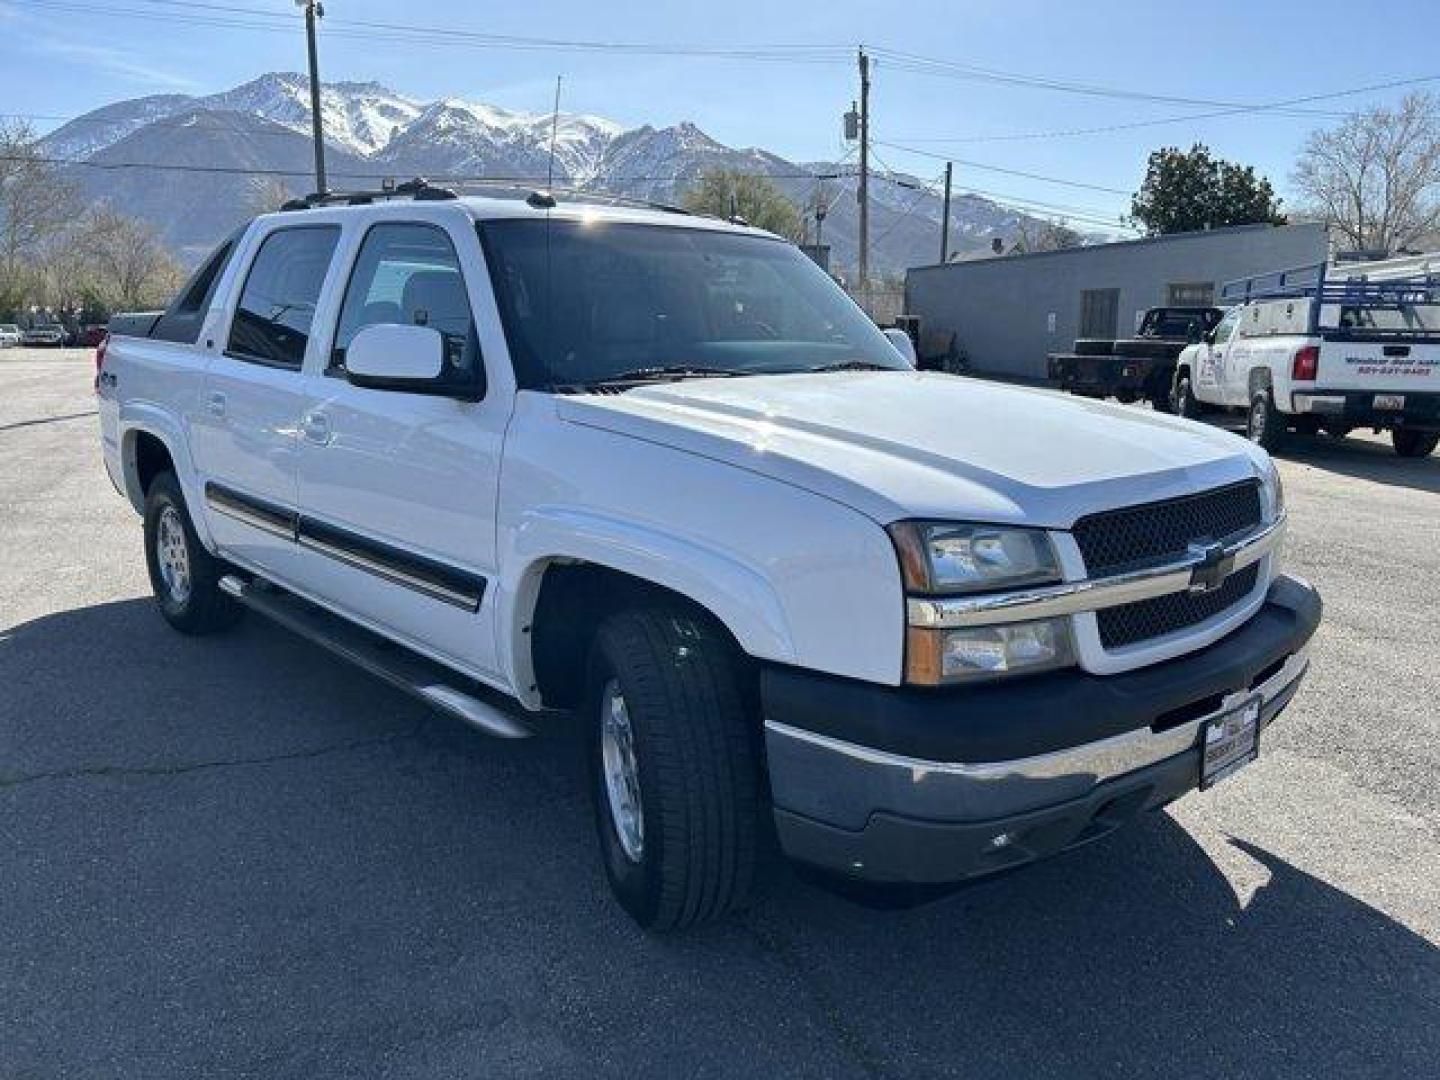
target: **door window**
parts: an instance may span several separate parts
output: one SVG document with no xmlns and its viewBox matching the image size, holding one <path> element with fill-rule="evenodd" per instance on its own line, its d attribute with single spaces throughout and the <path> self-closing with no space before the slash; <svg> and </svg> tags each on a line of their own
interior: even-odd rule
<svg viewBox="0 0 1440 1080">
<path fill-rule="evenodd" d="M 252 263 L 234 316 L 226 351 L 228 356 L 278 367 L 300 369 L 318 300 L 340 233 L 338 226 L 303 226 L 277 230 L 266 237 Z"/>
<path fill-rule="evenodd" d="M 344 298 L 327 373 L 343 374 L 346 348 L 362 328 L 378 324 L 422 325 L 437 330 L 444 340 L 445 382 L 453 387 L 474 386 L 482 379 L 478 340 L 459 259 L 447 233 L 437 226 L 414 223 L 383 223 L 370 228 L 358 254 Z"/>
<path fill-rule="evenodd" d="M 1215 345 L 1222 346 L 1228 343 L 1242 312 L 1242 308 L 1232 308 L 1224 317 L 1215 329 L 1213 339 Z"/>
</svg>

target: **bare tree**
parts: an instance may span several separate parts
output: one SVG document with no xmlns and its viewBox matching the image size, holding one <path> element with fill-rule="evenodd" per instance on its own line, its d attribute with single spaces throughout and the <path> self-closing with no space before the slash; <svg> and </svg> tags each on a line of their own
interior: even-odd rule
<svg viewBox="0 0 1440 1080">
<path fill-rule="evenodd" d="M 252 178 L 246 200 L 246 210 L 252 215 L 271 213 L 279 210 L 282 205 L 296 197 L 284 180 L 271 174 Z"/>
<path fill-rule="evenodd" d="M 97 205 L 87 212 L 74 227 L 49 245 L 42 260 L 43 276 L 29 288 L 28 301 L 62 312 L 94 311 L 108 313 L 157 307 L 168 301 L 183 279 L 183 270 L 149 225 L 123 215 L 104 205 Z"/>
<path fill-rule="evenodd" d="M 31 271 L 28 261 L 34 258 L 74 221 L 79 204 L 76 187 L 40 151 L 34 131 L 27 123 L 0 120 L 0 286 L 8 287 Z"/>
<path fill-rule="evenodd" d="M 1070 227 L 1064 219 L 1040 220 L 1021 218 L 1017 225 L 1016 237 L 1011 253 L 1028 253 L 1063 250 L 1084 246 L 1085 240 L 1084 235 Z"/>
<path fill-rule="evenodd" d="M 1413 93 L 1394 108 L 1376 107 L 1350 116 L 1335 128 L 1310 134 L 1291 179 L 1295 187 L 1311 203 L 1310 214 L 1333 225 L 1350 245 L 1361 249 L 1390 251 L 1405 247 L 1440 225 L 1440 101 L 1430 94 Z"/>
</svg>

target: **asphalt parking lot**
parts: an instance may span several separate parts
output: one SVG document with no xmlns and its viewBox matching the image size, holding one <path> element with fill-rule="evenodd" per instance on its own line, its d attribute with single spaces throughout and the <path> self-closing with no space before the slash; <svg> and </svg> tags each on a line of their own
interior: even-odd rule
<svg viewBox="0 0 1440 1080">
<path fill-rule="evenodd" d="M 860 908 L 780 870 L 767 898 L 745 917 L 683 937 L 649 939 L 608 900 L 572 740 L 560 735 L 501 744 L 445 720 L 284 632 L 253 619 L 225 638 L 183 639 L 151 609 L 136 517 L 110 487 L 99 458 L 87 352 L 0 351 L 0 1077 L 660 1076 L 907 1077 L 1433 1077 L 1440 1058 L 1440 681 L 1440 460 L 1401 462 L 1380 439 L 1308 440 L 1281 461 L 1291 512 L 1290 567 L 1318 583 L 1328 605 L 1306 689 L 1265 739 L 1261 759 L 1231 780 L 1093 846 L 914 911 Z"/>
</svg>

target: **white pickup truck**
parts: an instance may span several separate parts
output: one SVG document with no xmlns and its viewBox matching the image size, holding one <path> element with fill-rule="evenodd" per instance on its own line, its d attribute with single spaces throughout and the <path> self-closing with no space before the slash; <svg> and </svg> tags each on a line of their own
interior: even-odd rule
<svg viewBox="0 0 1440 1080">
<path fill-rule="evenodd" d="M 256 220 L 221 247 L 163 314 L 118 318 L 97 365 L 105 467 L 144 521 L 145 551 L 160 613 L 187 634 L 217 630 L 255 609 L 488 733 L 516 738 L 551 725 L 580 725 L 587 741 L 602 861 L 621 904 L 645 927 L 668 930 L 718 916 L 744 902 L 772 845 L 825 874 L 887 884 L 951 883 L 1010 868 L 1089 841 L 1252 760 L 1262 731 L 1297 692 L 1321 606 L 1313 588 L 1279 571 L 1285 517 L 1280 480 L 1266 453 L 1238 437 L 1184 420 L 917 370 L 796 246 L 750 227 L 673 212 L 529 199 L 461 199 L 416 182 L 406 198 L 316 197 Z"/>
<path fill-rule="evenodd" d="M 1246 412 L 1248 437 L 1268 450 L 1278 449 L 1291 430 L 1313 435 L 1321 430 L 1341 438 L 1359 426 L 1391 431 L 1395 453 L 1408 458 L 1429 457 L 1440 441 L 1440 278 L 1429 275 L 1395 277 L 1370 269 L 1332 278 L 1322 263 L 1228 283 L 1221 297 L 1239 302 L 1203 340 L 1186 348 L 1177 361 L 1173 399 L 1178 414 L 1197 418 L 1207 407 Z"/>
</svg>

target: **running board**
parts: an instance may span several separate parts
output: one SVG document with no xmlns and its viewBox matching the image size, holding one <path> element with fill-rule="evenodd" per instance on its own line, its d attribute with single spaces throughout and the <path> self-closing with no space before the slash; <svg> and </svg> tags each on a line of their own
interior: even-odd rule
<svg viewBox="0 0 1440 1080">
<path fill-rule="evenodd" d="M 437 709 L 487 733 L 500 738 L 515 739 L 532 736 L 531 729 L 505 709 L 458 685 L 465 679 L 434 662 L 284 591 L 250 583 L 231 573 L 220 579 L 219 588 L 247 607 Z"/>
</svg>

